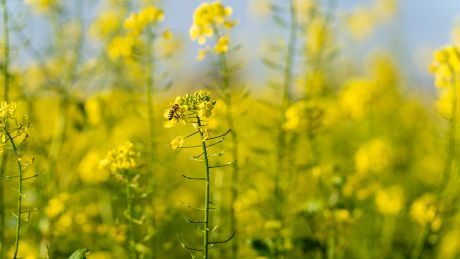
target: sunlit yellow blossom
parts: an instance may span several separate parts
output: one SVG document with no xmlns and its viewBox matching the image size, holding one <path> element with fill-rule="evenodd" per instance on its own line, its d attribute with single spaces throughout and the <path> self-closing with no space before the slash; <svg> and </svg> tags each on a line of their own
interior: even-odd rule
<svg viewBox="0 0 460 259">
<path fill-rule="evenodd" d="M 169 120 L 163 125 L 168 128 L 175 126 L 179 122 L 184 123 L 182 124 L 190 123 L 194 124 L 194 122 L 190 122 L 189 119 L 190 118 L 196 119 L 197 118 L 203 121 L 210 117 L 214 108 L 216 102 L 211 99 L 209 92 L 201 90 L 197 90 L 192 94 L 187 94 L 183 97 L 177 96 L 174 103 L 177 107 L 176 109 L 175 107 L 165 110 L 164 117 Z M 174 112 L 174 116 L 172 116 L 170 120 L 168 116 L 170 112 Z"/>
<path fill-rule="evenodd" d="M 349 211 L 345 209 L 338 209 L 333 211 L 334 218 L 339 222 L 346 222 L 350 220 L 351 216 Z"/>
<path fill-rule="evenodd" d="M 345 83 L 341 92 L 339 96 L 339 103 L 343 111 L 348 114 L 351 118 L 356 119 L 362 119 L 368 111 L 368 105 L 372 102 L 372 98 L 374 97 L 376 89 L 376 84 L 374 80 L 363 78 L 359 78 L 350 80 Z"/>
<path fill-rule="evenodd" d="M 269 230 L 276 230 L 281 228 L 282 227 L 282 223 L 280 221 L 276 220 L 269 220 L 265 222 L 265 228 Z"/>
<path fill-rule="evenodd" d="M 432 230 L 437 231 L 441 226 L 442 221 L 438 214 L 438 206 L 436 202 L 436 196 L 431 193 L 426 193 L 414 201 L 411 206 L 410 211 L 410 217 L 416 222 L 422 226 L 427 225 L 425 224 L 430 224 Z"/>
<path fill-rule="evenodd" d="M 220 37 L 217 42 L 214 48 L 215 52 L 218 54 L 226 53 L 228 51 L 229 47 L 228 48 L 229 40 L 229 36 L 227 35 L 223 35 L 225 36 Z"/>
<path fill-rule="evenodd" d="M 173 149 L 173 150 L 183 146 L 184 140 L 185 139 L 181 136 L 178 136 L 172 140 L 170 144 L 172 149 Z"/>
<path fill-rule="evenodd" d="M 435 85 L 442 88 L 444 87 L 448 87 L 452 86 L 454 79 L 454 75 L 460 73 L 460 49 L 456 46 L 448 46 L 444 48 L 436 51 L 435 50 L 433 62 L 430 67 L 431 72 L 435 74 Z"/>
<path fill-rule="evenodd" d="M 134 149 L 134 145 L 130 142 L 126 142 L 126 143 L 113 150 L 109 151 L 105 158 L 101 160 L 99 165 L 101 169 L 107 170 L 114 174 L 123 174 L 132 169 L 135 169 L 138 165 L 137 158 L 138 160 L 138 153 Z"/>
<path fill-rule="evenodd" d="M 113 10 L 109 10 L 103 12 L 95 19 L 91 25 L 90 30 L 92 36 L 104 39 L 108 38 L 116 33 L 119 29 L 121 25 L 121 21 L 122 17 L 121 13 Z"/>
<path fill-rule="evenodd" d="M 130 59 L 134 57 L 135 50 L 141 43 L 139 39 L 128 35 L 126 36 L 118 36 L 113 39 L 109 44 L 107 48 L 107 52 L 110 59 L 114 61 L 115 61 L 120 58 L 126 59 Z"/>
<path fill-rule="evenodd" d="M 213 37 L 215 29 L 230 29 L 234 26 L 235 22 L 229 18 L 232 13 L 232 8 L 223 6 L 221 2 L 216 1 L 211 3 L 207 2 L 203 3 L 195 10 L 193 18 L 193 23 L 189 30 L 190 39 L 194 40 L 198 40 L 199 44 L 203 44 L 206 42 L 206 38 Z"/>
<path fill-rule="evenodd" d="M 78 166 L 78 170 L 80 178 L 83 182 L 90 183 L 96 183 L 105 181 L 109 178 L 109 173 L 105 170 L 98 170 L 98 163 L 101 159 L 100 153 L 95 151 L 90 151 L 83 158 Z"/>
<path fill-rule="evenodd" d="M 360 173 L 373 172 L 379 172 L 384 170 L 390 167 L 392 163 L 393 158 L 392 149 L 390 145 L 384 140 L 379 138 L 376 138 L 366 143 L 358 149 L 355 155 L 356 170 Z"/>
<path fill-rule="evenodd" d="M 49 218 L 53 218 L 60 214 L 60 213 L 64 211 L 66 202 L 67 202 L 70 197 L 69 193 L 64 192 L 54 197 L 49 200 L 48 205 L 45 209 L 46 214 Z"/>
<path fill-rule="evenodd" d="M 385 215 L 396 215 L 400 212 L 403 207 L 404 203 L 404 193 L 402 187 L 398 185 L 396 185 L 384 189 L 380 189 L 376 194 L 375 201 L 377 208 L 379 212 Z"/>
<path fill-rule="evenodd" d="M 101 122 L 102 118 L 102 109 L 99 98 L 96 96 L 92 96 L 92 97 L 85 101 L 85 109 L 87 112 L 88 120 L 91 124 L 95 125 Z"/>
<path fill-rule="evenodd" d="M 307 130 L 311 133 L 316 130 L 321 126 L 324 110 L 319 104 L 312 102 L 300 101 L 295 103 L 287 109 L 286 114 L 286 121 L 283 126 L 284 129 L 290 131 L 297 131 L 299 132 Z"/>
<path fill-rule="evenodd" d="M 452 113 L 453 103 L 453 99 L 455 91 L 451 88 L 449 88 L 440 92 L 440 95 L 437 101 L 437 107 L 439 114 L 447 118 L 450 118 Z"/>
<path fill-rule="evenodd" d="M 2 121 L 6 119 L 7 118 L 12 118 L 16 109 L 17 106 L 15 102 L 8 103 L 4 101 L 3 100 L 0 104 L 0 118 Z"/>
<path fill-rule="evenodd" d="M 129 17 L 124 21 L 124 28 L 128 30 L 135 35 L 139 35 L 148 25 L 156 24 L 164 19 L 164 14 L 162 10 L 158 8 L 153 6 L 149 6 L 140 10 L 138 13 L 131 13 Z"/>
<path fill-rule="evenodd" d="M 56 229 L 57 227 L 58 231 L 64 231 L 68 230 L 68 228 L 72 225 L 73 221 L 72 216 L 70 213 L 65 213 L 57 220 Z"/>
<path fill-rule="evenodd" d="M 26 0 L 25 2 L 30 5 L 33 9 L 41 13 L 45 13 L 51 11 L 56 8 L 57 8 L 60 1 L 58 0 Z"/>
</svg>

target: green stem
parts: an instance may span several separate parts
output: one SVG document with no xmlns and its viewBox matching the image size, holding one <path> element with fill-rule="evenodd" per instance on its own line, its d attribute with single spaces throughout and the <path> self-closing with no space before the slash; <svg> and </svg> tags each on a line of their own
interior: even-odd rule
<svg viewBox="0 0 460 259">
<path fill-rule="evenodd" d="M 425 224 L 420 232 L 417 239 L 416 244 L 411 254 L 411 259 L 416 259 L 420 258 L 428 236 L 430 232 L 429 226 L 426 224 Z"/>
<path fill-rule="evenodd" d="M 6 2 L 6 0 L 2 0 L 2 6 L 3 24 L 4 44 L 5 44 L 4 49 L 4 67 L 3 71 L 4 85 L 4 101 L 8 101 L 9 75 L 9 38 L 8 17 L 8 12 Z"/>
<path fill-rule="evenodd" d="M 209 214 L 210 192 L 210 171 L 207 152 L 207 147 L 206 142 L 204 139 L 204 135 L 201 129 L 202 126 L 200 118 L 197 115 L 197 120 L 201 139 L 203 151 L 205 170 L 206 175 L 205 176 L 205 210 L 203 228 L 204 233 L 203 240 L 203 258 L 206 259 L 208 258 L 209 236 Z"/>
<path fill-rule="evenodd" d="M 20 234 L 21 224 L 22 198 L 23 194 L 22 193 L 23 185 L 22 168 L 22 164 L 21 164 L 19 151 L 14 141 L 7 128 L 4 128 L 4 131 L 12 145 L 13 149 L 14 152 L 17 157 L 16 162 L 17 160 L 18 170 L 18 182 L 17 203 L 16 227 L 15 236 L 15 248 L 13 256 L 14 259 L 18 258 L 17 255 L 19 250 Z"/>
<path fill-rule="evenodd" d="M 148 31 L 147 58 L 147 80 L 146 85 L 148 121 L 149 134 L 148 138 L 149 146 L 149 158 L 147 162 L 147 185 L 152 188 L 152 200 L 151 198 L 153 214 L 151 220 L 152 227 L 154 232 L 157 232 L 156 225 L 155 201 L 156 193 L 156 180 L 154 176 L 155 151 L 154 126 L 154 121 L 153 116 L 154 112 L 153 103 L 153 89 L 155 82 L 155 68 L 153 62 L 153 50 L 152 46 L 154 38 L 153 32 Z M 156 258 L 157 248 L 156 244 L 157 240 L 156 233 L 154 233 L 152 239 L 152 254 L 153 258 Z"/>
<path fill-rule="evenodd" d="M 283 128 L 286 119 L 285 117 L 285 113 L 291 103 L 291 98 L 290 94 L 292 83 L 294 57 L 296 48 L 297 34 L 297 21 L 296 10 L 294 0 L 289 0 L 289 8 L 290 24 L 288 48 L 285 61 L 284 78 L 282 97 L 282 103 L 280 111 L 280 122 L 278 128 L 277 155 L 274 180 L 275 186 L 274 188 L 275 204 L 274 208 L 275 212 L 275 218 L 281 222 L 283 217 L 282 214 L 282 188 L 280 184 L 280 174 L 285 168 L 286 135 L 286 133 Z M 276 242 L 275 249 L 275 259 L 280 257 L 280 246 L 279 242 Z M 281 232 L 276 235 L 280 237 Z M 280 243 L 283 240 L 279 239 Z"/>
<path fill-rule="evenodd" d="M 4 101 L 8 102 L 9 75 L 9 37 L 8 14 L 6 0 L 2 0 L 1 4 L 2 6 L 3 23 L 4 43 L 4 52 L 3 63 L 4 61 L 3 75 Z M 1 182 L 0 191 L 0 242 L 1 250 L 0 254 L 1 258 L 5 258 L 6 249 L 5 246 L 5 212 L 4 199 L 3 182 Z M 2 156 L 2 162 L 0 170 L 0 176 L 4 175 L 6 167 L 6 161 L 7 157 L 5 153 Z"/>
<path fill-rule="evenodd" d="M 134 231 L 132 219 L 134 218 L 133 214 L 132 201 L 131 193 L 130 180 L 129 176 L 127 176 L 126 183 L 126 200 L 127 204 L 128 222 L 128 244 L 131 255 L 131 259 L 132 257 L 137 258 L 137 255 L 135 250 Z"/>
<path fill-rule="evenodd" d="M 446 160 L 444 166 L 441 183 L 437 191 L 437 205 L 439 205 L 444 197 L 444 193 L 449 182 L 450 177 L 452 173 L 452 169 L 453 163 L 455 156 L 456 132 L 456 124 L 458 109 L 457 105 L 460 92 L 458 87 L 459 85 L 458 75 L 454 75 L 452 82 L 452 92 L 453 90 L 452 102 L 451 115 L 449 119 L 448 140 L 446 148 L 447 152 Z M 418 259 L 422 255 L 425 244 L 428 237 L 431 232 L 429 225 L 427 222 L 423 228 L 419 236 L 416 244 L 413 250 L 411 255 L 411 259 Z M 440 212 L 437 210 L 436 214 Z"/>
<path fill-rule="evenodd" d="M 4 201 L 5 203 L 4 196 L 4 188 L 3 181 L 0 180 L 0 247 L 1 249 L 0 254 L 0 258 L 5 258 L 6 256 L 5 238 L 5 231 L 6 233 L 5 224 L 5 206 Z M 3 177 L 4 173 L 6 169 L 7 159 L 7 155 L 3 153 L 0 168 L 0 177 Z"/>
</svg>

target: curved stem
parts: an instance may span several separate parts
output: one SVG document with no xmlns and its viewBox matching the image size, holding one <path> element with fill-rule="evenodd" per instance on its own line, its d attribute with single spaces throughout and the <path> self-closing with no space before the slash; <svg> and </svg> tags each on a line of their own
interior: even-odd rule
<svg viewBox="0 0 460 259">
<path fill-rule="evenodd" d="M 199 117 L 197 117 L 197 120 L 198 126 L 200 130 L 200 134 L 202 145 L 204 155 L 205 175 L 205 210 L 203 228 L 204 233 L 203 238 L 203 258 L 206 259 L 208 258 L 209 236 L 209 214 L 210 192 L 210 169 L 208 159 L 206 142 L 204 139 L 204 135 L 202 131 L 201 130 L 201 125 L 202 127 L 201 121 Z"/>
</svg>

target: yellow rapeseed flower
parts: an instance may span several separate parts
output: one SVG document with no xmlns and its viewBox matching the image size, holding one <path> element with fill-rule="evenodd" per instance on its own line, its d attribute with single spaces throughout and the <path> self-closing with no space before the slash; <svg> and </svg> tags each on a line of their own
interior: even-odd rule
<svg viewBox="0 0 460 259">
<path fill-rule="evenodd" d="M 396 215 L 400 212 L 403 207 L 404 203 L 404 192 L 401 186 L 396 185 L 384 189 L 380 189 L 376 194 L 375 201 L 377 208 L 379 212 L 385 215 Z"/>
<path fill-rule="evenodd" d="M 421 196 L 412 203 L 410 210 L 410 217 L 416 222 L 422 226 L 429 224 L 432 230 L 436 232 L 440 228 L 442 223 L 441 219 L 438 214 L 438 206 L 436 200 L 436 196 L 431 193 L 426 193 Z"/>
<path fill-rule="evenodd" d="M 229 35 L 225 35 L 221 37 L 220 37 L 217 42 L 214 48 L 215 52 L 218 54 L 226 53 L 228 51 L 229 47 L 228 48 L 229 42 Z"/>
<path fill-rule="evenodd" d="M 235 25 L 235 21 L 230 19 L 230 17 L 233 11 L 230 7 L 225 7 L 220 1 L 216 1 L 211 3 L 207 2 L 201 4 L 194 12 L 193 19 L 193 23 L 189 30 L 189 36 L 193 41 L 198 40 L 199 44 L 204 44 L 206 40 L 214 35 L 214 30 L 218 30 L 231 29 Z"/>
<path fill-rule="evenodd" d="M 131 13 L 129 17 L 124 21 L 124 28 L 128 30 L 131 34 L 137 35 L 141 34 L 144 29 L 149 25 L 153 25 L 156 24 L 164 19 L 164 14 L 162 10 L 153 6 L 149 6 L 142 9 L 137 13 Z"/>
<path fill-rule="evenodd" d="M 355 155 L 356 169 L 358 173 L 377 172 L 380 172 L 390 167 L 392 163 L 393 158 L 393 154 L 392 149 L 388 142 L 381 138 L 377 138 L 369 141 L 359 148 Z"/>
<path fill-rule="evenodd" d="M 170 143 L 172 149 L 174 150 L 183 146 L 184 140 L 185 139 L 181 136 L 177 136 L 177 137 L 173 139 Z"/>
<path fill-rule="evenodd" d="M 141 45 L 141 43 L 139 39 L 130 35 L 125 35 L 127 36 L 118 36 L 113 39 L 112 40 L 107 47 L 107 53 L 109 57 L 112 61 L 115 61 L 121 58 L 126 59 L 131 59 L 134 57 L 134 53 L 135 49 Z"/>
<path fill-rule="evenodd" d="M 101 15 L 96 18 L 91 25 L 90 28 L 91 35 L 95 37 L 105 39 L 110 37 L 116 33 L 120 29 L 122 17 L 121 13 L 113 10 L 109 10 L 101 13 Z"/>
<path fill-rule="evenodd" d="M 134 149 L 134 145 L 129 141 L 115 149 L 109 151 L 104 159 L 100 161 L 99 165 L 101 169 L 106 170 L 115 175 L 125 174 L 130 170 L 138 167 L 138 163 L 137 160 L 139 155 Z"/>
<path fill-rule="evenodd" d="M 435 84 L 437 87 L 446 88 L 452 86 L 454 79 L 454 75 L 460 73 L 460 51 L 459 47 L 455 46 L 448 46 L 444 48 L 436 51 L 435 50 L 434 55 L 433 62 L 430 67 L 431 72 L 435 74 Z"/>
</svg>

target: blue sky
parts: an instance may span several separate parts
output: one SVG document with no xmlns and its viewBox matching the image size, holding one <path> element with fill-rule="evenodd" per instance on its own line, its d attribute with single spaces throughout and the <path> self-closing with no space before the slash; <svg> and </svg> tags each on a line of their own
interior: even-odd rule
<svg viewBox="0 0 460 259">
<path fill-rule="evenodd" d="M 401 65 L 416 83 L 426 83 L 431 77 L 426 71 L 431 58 L 431 51 L 450 42 L 450 33 L 460 13 L 460 0 L 399 0 L 399 14 L 384 32 L 392 35 L 375 35 L 373 39 L 366 43 L 358 44 L 356 48 L 361 48 L 367 51 L 378 49 L 393 48 L 392 50 L 397 52 L 397 59 Z M 257 0 L 228 0 L 223 2 L 232 6 L 234 10 L 234 15 L 240 22 L 235 31 L 234 39 L 244 45 L 246 51 L 245 56 L 254 59 L 251 55 L 258 55 L 258 47 L 265 38 L 273 34 L 283 36 L 273 32 L 273 25 L 270 20 L 256 19 L 250 12 L 250 3 Z M 178 33 L 187 36 L 188 27 L 192 18 L 192 11 L 203 1 L 195 0 L 169 0 L 163 2 L 168 19 L 167 23 Z M 373 2 L 368 0 L 338 0 L 340 8 L 349 9 L 359 5 Z M 397 39 L 397 46 L 390 46 L 388 38 Z M 252 63 L 248 64 L 259 69 L 258 64 Z M 190 50 L 194 50 L 192 45 Z"/>
<path fill-rule="evenodd" d="M 426 66 L 428 65 L 432 50 L 450 42 L 450 32 L 460 11 L 460 0 L 399 0 L 400 10 L 399 14 L 387 30 L 382 30 L 383 34 L 376 35 L 373 39 L 366 43 L 358 44 L 354 47 L 358 53 L 366 53 L 381 48 L 390 48 L 398 54 L 397 59 L 415 82 L 426 82 L 430 77 L 426 71 Z M 225 4 L 233 6 L 234 16 L 240 23 L 235 29 L 233 36 L 233 41 L 239 43 L 243 46 L 242 55 L 247 59 L 250 73 L 263 73 L 263 68 L 260 63 L 260 44 L 268 37 L 285 37 L 282 33 L 276 31 L 270 19 L 263 19 L 255 17 L 250 11 L 249 7 L 255 0 L 222 0 Z M 189 43 L 186 47 L 186 63 L 193 63 L 193 66 L 200 66 L 194 59 L 198 44 L 188 42 L 188 29 L 192 20 L 193 10 L 203 1 L 197 0 L 166 0 L 161 2 L 165 10 L 166 16 L 165 24 Z M 38 49 L 46 46 L 47 32 L 46 24 L 38 18 L 31 18 L 27 33 L 33 40 Z M 349 9 L 355 6 L 372 2 L 368 0 L 338 0 L 340 8 Z M 23 0 L 7 0 L 12 13 L 23 13 Z M 88 17 L 97 14 L 97 9 L 88 10 Z M 83 0 L 63 0 L 72 5 Z M 391 45 L 390 41 L 398 41 L 397 45 Z M 87 4 L 95 1 L 84 0 Z M 189 64 L 184 68 L 190 68 Z M 281 2 L 286 0 L 277 0 Z"/>
</svg>

